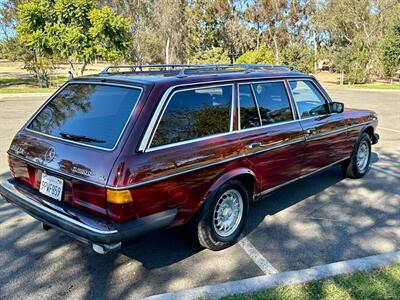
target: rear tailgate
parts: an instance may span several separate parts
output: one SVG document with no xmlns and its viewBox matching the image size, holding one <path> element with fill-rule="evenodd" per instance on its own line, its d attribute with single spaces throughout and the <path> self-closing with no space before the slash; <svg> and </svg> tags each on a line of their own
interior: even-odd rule
<svg viewBox="0 0 400 300">
<path fill-rule="evenodd" d="M 91 149 L 61 142 L 62 141 L 53 141 L 46 137 L 36 136 L 30 132 L 28 134 L 22 130 L 16 136 L 9 151 L 9 164 L 12 175 L 20 182 L 35 190 L 39 191 L 43 171 L 49 175 L 54 176 L 63 180 L 63 188 L 61 201 L 94 213 L 103 217 L 107 216 L 105 196 L 106 192 L 104 187 L 115 159 L 112 153 L 105 153 L 100 150 Z"/>
<path fill-rule="evenodd" d="M 55 177 L 55 185 L 60 187 L 62 195 L 58 198 L 50 192 L 47 196 L 77 208 L 85 210 L 103 217 L 107 217 L 106 184 L 114 163 L 119 154 L 118 144 L 131 118 L 132 113 L 141 94 L 142 89 L 137 87 L 129 87 L 99 83 L 72 82 L 59 91 L 28 123 L 26 127 L 16 134 L 9 150 L 9 163 L 11 172 L 17 180 L 30 188 L 39 191 L 42 184 L 42 192 L 46 192 L 43 186 L 48 183 L 49 178 Z"/>
</svg>

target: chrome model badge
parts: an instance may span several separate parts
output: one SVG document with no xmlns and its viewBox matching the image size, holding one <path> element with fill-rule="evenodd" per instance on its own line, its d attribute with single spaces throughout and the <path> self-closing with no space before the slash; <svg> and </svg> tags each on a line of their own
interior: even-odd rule
<svg viewBox="0 0 400 300">
<path fill-rule="evenodd" d="M 55 157 L 56 152 L 54 147 L 50 147 L 46 152 L 44 157 L 45 161 L 49 163 L 49 162 L 53 161 L 53 160 Z"/>
</svg>

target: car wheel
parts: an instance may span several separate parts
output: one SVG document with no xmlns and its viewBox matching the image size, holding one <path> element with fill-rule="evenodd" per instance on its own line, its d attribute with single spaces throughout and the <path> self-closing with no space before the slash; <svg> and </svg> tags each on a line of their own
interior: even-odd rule
<svg viewBox="0 0 400 300">
<path fill-rule="evenodd" d="M 218 189 L 210 198 L 195 217 L 192 223 L 192 233 L 201 246 L 216 251 L 221 250 L 230 246 L 236 241 L 240 234 L 247 218 L 249 203 L 249 193 L 239 181 L 233 180 L 228 182 Z"/>
<path fill-rule="evenodd" d="M 354 179 L 363 177 L 368 171 L 370 166 L 371 152 L 371 141 L 369 135 L 365 132 L 361 137 L 353 151 L 352 155 L 349 160 L 342 163 L 342 170 L 345 176 L 350 178 L 354 178 Z"/>
</svg>

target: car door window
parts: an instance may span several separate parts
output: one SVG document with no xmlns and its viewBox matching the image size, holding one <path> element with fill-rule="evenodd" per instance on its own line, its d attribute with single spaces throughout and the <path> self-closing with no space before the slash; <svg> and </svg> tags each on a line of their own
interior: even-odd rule
<svg viewBox="0 0 400 300">
<path fill-rule="evenodd" d="M 326 100 L 324 98 L 314 85 L 309 81 L 294 80 L 289 82 L 298 111 L 301 118 L 306 118 L 314 116 L 324 115 L 329 112 Z"/>
<path fill-rule="evenodd" d="M 150 148 L 154 147 L 185 141 L 229 131 L 230 127 L 230 115 L 232 96 L 232 85 L 224 86 L 201 88 L 174 93 L 167 105 L 154 136 Z"/>
<path fill-rule="evenodd" d="M 252 93 L 250 85 L 239 85 L 239 90 L 240 112 L 240 128 L 243 129 L 251 128 L 260 126 L 261 124 L 259 113 Z"/>
<path fill-rule="evenodd" d="M 283 82 L 267 82 L 265 83 L 261 83 L 253 84 L 253 89 L 259 109 L 262 121 L 262 125 L 264 125 L 288 121 L 293 120 L 293 116 L 285 86 Z"/>
</svg>

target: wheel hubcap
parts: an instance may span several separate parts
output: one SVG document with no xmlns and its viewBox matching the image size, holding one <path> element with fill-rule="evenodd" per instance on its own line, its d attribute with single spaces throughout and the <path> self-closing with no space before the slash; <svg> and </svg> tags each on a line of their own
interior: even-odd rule
<svg viewBox="0 0 400 300">
<path fill-rule="evenodd" d="M 370 153 L 369 152 L 369 148 L 367 142 L 364 141 L 360 146 L 358 149 L 357 154 L 357 165 L 358 169 L 360 172 L 364 172 L 367 167 Z"/>
<path fill-rule="evenodd" d="M 223 193 L 218 200 L 214 210 L 213 219 L 213 225 L 216 232 L 219 236 L 225 237 L 231 235 L 238 227 L 241 221 L 243 213 L 243 200 L 241 194 L 237 191 L 232 189 Z"/>
</svg>

